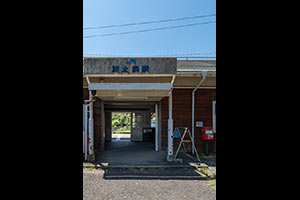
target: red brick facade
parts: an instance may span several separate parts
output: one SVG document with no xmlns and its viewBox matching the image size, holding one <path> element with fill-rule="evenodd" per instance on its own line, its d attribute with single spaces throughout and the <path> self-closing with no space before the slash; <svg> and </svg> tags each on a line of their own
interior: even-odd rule
<svg viewBox="0 0 300 200">
<path fill-rule="evenodd" d="M 85 100 L 88 100 L 89 99 L 89 90 L 87 88 L 83 88 L 83 101 Z M 84 102 L 83 102 L 84 103 Z"/>
<path fill-rule="evenodd" d="M 192 134 L 192 89 L 173 89 L 173 123 L 174 127 L 179 126 L 188 127 Z M 216 89 L 198 89 L 195 94 L 195 121 L 202 121 L 204 126 L 212 126 L 212 102 L 216 100 Z M 165 151 L 167 150 L 168 142 L 168 120 L 169 116 L 168 109 L 168 97 L 166 97 L 161 100 L 162 109 L 161 107 L 162 114 L 161 112 L 161 140 L 162 150 Z M 101 141 L 101 101 L 99 98 L 95 98 L 94 107 L 94 146 L 96 151 L 100 147 Z M 200 150 L 204 151 L 204 142 L 201 137 L 200 128 L 195 127 L 195 144 L 198 151 Z M 209 151 L 214 153 L 215 149 L 215 141 L 209 141 Z M 177 140 L 174 140 L 175 145 Z M 174 146 L 174 151 L 176 150 Z M 190 149 L 191 147 L 187 148 Z"/>
<path fill-rule="evenodd" d="M 174 89 L 172 98 L 173 102 L 172 101 L 173 107 L 173 127 L 180 126 L 188 127 L 192 134 L 192 89 Z M 216 100 L 216 89 L 198 89 L 195 94 L 195 121 L 203 121 L 203 126 L 212 126 L 212 102 Z M 168 112 L 168 97 L 162 98 L 162 150 L 167 150 L 168 142 L 168 117 L 169 119 Z M 201 138 L 200 129 L 201 128 L 195 127 L 195 143 L 197 150 L 204 150 L 204 142 Z M 214 141 L 209 142 L 209 151 L 215 151 L 214 147 Z"/>
</svg>

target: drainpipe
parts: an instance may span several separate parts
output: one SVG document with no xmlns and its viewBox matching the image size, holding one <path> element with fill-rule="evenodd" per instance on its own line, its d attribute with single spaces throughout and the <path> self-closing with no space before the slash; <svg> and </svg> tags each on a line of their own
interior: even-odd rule
<svg viewBox="0 0 300 200">
<path fill-rule="evenodd" d="M 88 154 L 87 156 L 90 140 L 88 136 L 90 133 L 88 134 L 89 129 L 90 131 L 90 126 L 88 129 L 88 127 L 90 123 L 88 123 L 88 113 L 91 113 L 88 111 L 88 107 L 90 107 L 90 103 L 94 102 L 95 100 L 90 97 L 90 99 L 88 100 L 84 100 L 85 110 L 84 116 L 85 118 L 85 126 L 84 124 L 85 128 L 84 139 L 85 156 L 85 160 L 88 160 Z"/>
<path fill-rule="evenodd" d="M 194 142 L 194 124 L 195 126 L 194 117 L 195 101 L 195 93 L 196 91 L 204 81 L 206 79 L 207 71 L 203 71 L 202 74 L 202 79 L 196 87 L 192 92 L 192 139 L 193 137 L 192 146 L 192 153 L 193 155 L 195 150 L 194 145 L 195 145 Z"/>
</svg>

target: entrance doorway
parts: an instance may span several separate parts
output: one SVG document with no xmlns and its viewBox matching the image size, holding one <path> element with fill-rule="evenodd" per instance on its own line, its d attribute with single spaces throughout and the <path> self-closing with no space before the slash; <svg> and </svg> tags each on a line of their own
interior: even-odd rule
<svg viewBox="0 0 300 200">
<path fill-rule="evenodd" d="M 127 140 L 131 138 L 131 112 L 112 112 L 111 115 L 111 125 L 112 139 L 115 140 L 120 140 L 127 139 Z"/>
<path fill-rule="evenodd" d="M 157 107 L 155 103 L 150 104 L 140 103 L 118 103 L 115 102 L 111 103 L 104 103 L 104 110 L 105 126 L 104 125 L 105 132 L 105 142 L 106 144 L 104 150 L 107 150 L 109 144 L 115 141 L 125 141 L 145 143 L 146 142 L 151 143 L 151 150 L 158 151 L 158 146 L 155 142 L 159 138 L 155 136 L 158 135 L 158 129 L 156 119 L 157 111 Z"/>
<path fill-rule="evenodd" d="M 159 115 L 157 102 L 150 103 L 132 102 L 104 102 L 104 110 L 103 114 L 105 119 L 103 123 L 104 125 L 105 143 L 103 152 L 98 152 L 96 156 L 97 162 L 101 163 L 116 164 L 114 165 L 120 164 L 139 165 L 164 162 L 166 156 L 164 152 L 160 152 L 158 139 L 160 138 L 158 128 L 159 123 L 158 118 Z"/>
</svg>

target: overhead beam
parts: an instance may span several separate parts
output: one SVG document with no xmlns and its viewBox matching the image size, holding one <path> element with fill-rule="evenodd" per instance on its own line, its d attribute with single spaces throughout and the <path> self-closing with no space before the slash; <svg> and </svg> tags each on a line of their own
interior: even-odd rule
<svg viewBox="0 0 300 200">
<path fill-rule="evenodd" d="M 172 88 L 172 84 L 168 83 L 92 83 L 88 85 L 88 89 L 91 90 L 169 90 Z"/>
<path fill-rule="evenodd" d="M 89 85 L 90 83 L 90 81 L 88 76 L 86 76 L 86 80 Z"/>
<path fill-rule="evenodd" d="M 129 78 L 136 77 L 171 77 L 174 75 L 172 74 L 83 74 L 84 77 L 88 77 L 87 76 L 92 78 L 93 77 L 105 77 L 103 78 L 108 77 L 131 77 Z"/>
</svg>

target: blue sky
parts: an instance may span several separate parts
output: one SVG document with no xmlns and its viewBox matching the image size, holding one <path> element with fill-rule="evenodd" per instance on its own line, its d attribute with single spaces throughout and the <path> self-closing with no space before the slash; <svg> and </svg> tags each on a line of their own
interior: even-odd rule
<svg viewBox="0 0 300 200">
<path fill-rule="evenodd" d="M 136 33 L 124 35 L 117 35 L 104 37 L 86 38 L 83 39 L 83 54 L 100 54 L 122 56 L 157 56 L 199 53 L 204 53 L 209 56 L 216 56 L 208 53 L 216 53 L 216 22 L 211 24 L 157 31 L 141 33 Z M 90 27 L 142 22 L 205 15 L 216 14 L 216 0 L 83 0 L 83 28 Z M 207 18 L 202 18 L 153 24 L 123 27 L 119 27 L 106 29 L 88 30 L 83 32 L 83 36 L 123 32 L 157 28 L 197 23 L 211 21 L 216 21 L 216 17 L 209 17 Z"/>
</svg>

